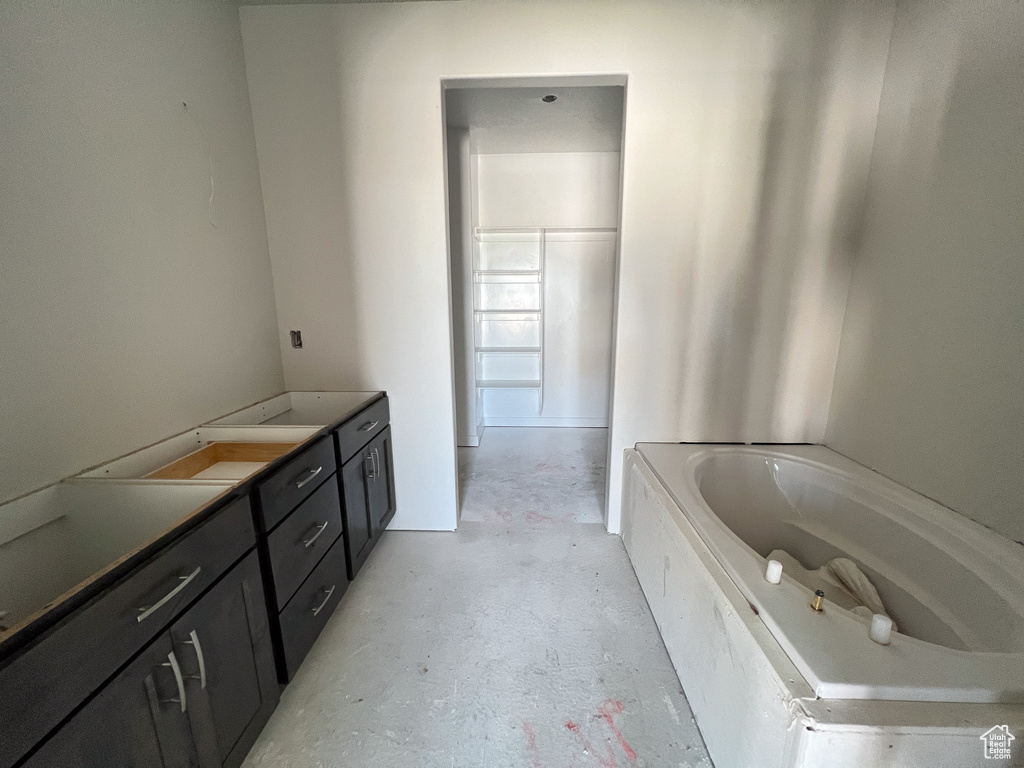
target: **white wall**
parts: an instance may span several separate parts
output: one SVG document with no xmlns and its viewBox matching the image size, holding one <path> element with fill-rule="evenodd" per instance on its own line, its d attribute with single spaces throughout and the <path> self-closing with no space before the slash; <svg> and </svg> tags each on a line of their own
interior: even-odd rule
<svg viewBox="0 0 1024 768">
<path fill-rule="evenodd" d="M 16 496 L 283 389 L 273 293 L 237 8 L 225 2 L 54 2 L 25 0 L 0 4 L 0 382 L 0 499 Z M 211 161 L 216 192 L 209 206 Z"/>
<path fill-rule="evenodd" d="M 618 227 L 620 154 L 616 152 L 575 152 L 559 153 L 479 154 L 479 185 L 480 227 Z"/>
<path fill-rule="evenodd" d="M 544 300 L 544 324 L 543 405 L 541 416 L 557 424 L 559 419 L 568 419 L 568 425 L 609 427 L 612 344 L 614 332 L 614 292 L 616 268 L 617 238 L 616 233 L 548 233 L 545 237 L 543 288 Z"/>
<path fill-rule="evenodd" d="M 1024 246 L 1024 4 L 986 1 L 967 4 L 906 4 L 898 12 L 880 111 L 862 253 L 854 269 L 827 436 L 829 446 L 1019 541 L 1024 541 Z"/>
<path fill-rule="evenodd" d="M 479 419 L 474 370 L 473 281 L 473 239 L 475 199 L 472 169 L 477 160 L 471 155 L 469 131 L 451 127 L 447 132 L 449 231 L 448 236 L 450 253 L 454 389 L 457 429 L 457 445 L 462 446 L 479 446 Z"/>
<path fill-rule="evenodd" d="M 627 74 L 621 252 L 609 478 L 609 529 L 618 531 L 623 449 L 638 440 L 819 440 L 824 432 L 846 285 L 849 218 L 859 207 L 891 23 L 891 7 L 872 4 L 727 4 L 550 0 L 542 2 L 444 2 L 245 7 L 240 11 L 282 328 L 301 321 L 311 341 L 301 355 L 284 355 L 288 387 L 346 386 L 387 388 L 392 393 L 399 528 L 452 528 L 457 513 L 446 241 L 441 78 L 451 77 L 610 73 Z M 298 288 L 313 276 L 323 288 L 306 296 Z"/>
</svg>

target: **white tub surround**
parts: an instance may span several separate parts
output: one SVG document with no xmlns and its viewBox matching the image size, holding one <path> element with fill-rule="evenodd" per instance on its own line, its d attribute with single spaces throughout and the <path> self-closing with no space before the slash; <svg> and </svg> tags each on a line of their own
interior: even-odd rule
<svg viewBox="0 0 1024 768">
<path fill-rule="evenodd" d="M 1009 724 L 1011 731 L 1024 732 L 1021 586 L 1024 582 L 1024 558 L 1018 546 L 824 448 L 815 446 L 765 447 L 642 444 L 626 454 L 623 539 L 716 766 L 862 766 L 895 765 L 963 766 L 986 764 L 979 736 L 995 724 Z M 787 550 L 810 568 L 841 554 L 852 558 L 871 577 L 901 629 L 886 647 L 869 639 L 869 622 L 826 602 L 824 614 L 810 610 L 811 592 L 784 574 L 778 586 L 765 581 L 766 554 L 776 548 Z"/>
</svg>

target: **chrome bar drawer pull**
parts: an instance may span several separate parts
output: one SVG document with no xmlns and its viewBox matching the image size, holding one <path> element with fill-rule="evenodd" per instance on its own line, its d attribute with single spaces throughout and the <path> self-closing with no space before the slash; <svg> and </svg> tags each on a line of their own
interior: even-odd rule
<svg viewBox="0 0 1024 768">
<path fill-rule="evenodd" d="M 325 606 L 330 599 L 332 595 L 335 590 L 336 585 L 332 585 L 327 592 L 325 598 L 321 604 L 312 610 L 313 615 L 317 616 L 318 614 Z"/>
<path fill-rule="evenodd" d="M 379 456 L 378 449 L 374 448 L 373 452 L 375 467 L 375 476 L 380 476 L 380 460 Z"/>
<path fill-rule="evenodd" d="M 179 703 L 182 714 L 186 712 L 187 706 L 186 694 L 183 677 L 173 649 L 168 655 L 168 662 L 164 662 L 161 666 L 170 667 L 174 675 L 179 694 L 179 698 L 165 699 L 160 701 L 163 703 Z"/>
<path fill-rule="evenodd" d="M 329 521 L 325 521 L 322 525 L 317 526 L 317 531 L 312 537 L 307 540 L 303 540 L 304 547 L 308 548 L 308 547 L 312 546 L 328 526 Z"/>
<path fill-rule="evenodd" d="M 358 431 L 368 431 L 374 429 L 379 423 L 379 419 L 374 421 L 365 423 L 358 428 Z"/>
<path fill-rule="evenodd" d="M 139 607 L 138 610 L 137 622 L 141 622 L 172 599 L 184 589 L 201 571 L 201 567 L 197 567 L 192 573 L 187 576 L 179 577 L 182 582 L 178 585 L 157 602 L 150 606 Z"/>
<path fill-rule="evenodd" d="M 199 670 L 199 675 L 190 675 L 188 679 L 199 679 L 201 689 L 205 689 L 207 682 L 204 657 L 199 639 L 196 630 L 190 631 L 190 639 L 182 642 L 185 644 L 192 645 L 195 650 L 197 658 Z"/>
<path fill-rule="evenodd" d="M 323 467 L 322 465 L 314 469 L 311 468 L 306 470 L 309 474 L 301 480 L 295 481 L 296 487 L 299 490 L 311 481 L 321 473 Z"/>
</svg>

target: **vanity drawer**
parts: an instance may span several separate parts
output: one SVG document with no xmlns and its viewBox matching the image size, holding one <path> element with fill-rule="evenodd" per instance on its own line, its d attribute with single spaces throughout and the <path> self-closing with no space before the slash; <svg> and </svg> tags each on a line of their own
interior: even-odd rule
<svg viewBox="0 0 1024 768">
<path fill-rule="evenodd" d="M 171 544 L 19 652 L 0 666 L 0 722 L 4 733 L 0 741 L 0 768 L 11 766 L 159 632 L 256 543 L 249 500 L 247 496 L 233 502 Z"/>
<path fill-rule="evenodd" d="M 277 527 L 268 537 L 268 548 L 274 584 L 277 606 L 284 606 L 299 586 L 342 532 L 342 523 L 339 488 L 333 472 L 331 477 L 325 482 Z"/>
<path fill-rule="evenodd" d="M 389 397 L 385 396 L 336 429 L 336 433 L 338 441 L 339 465 L 344 463 L 358 452 L 365 444 L 388 426 L 389 420 Z"/>
<path fill-rule="evenodd" d="M 303 500 L 319 487 L 330 474 L 336 470 L 337 463 L 332 439 L 328 434 L 261 483 L 258 488 L 260 503 L 262 530 L 269 531 Z"/>
<path fill-rule="evenodd" d="M 348 585 L 343 544 L 338 539 L 291 599 L 280 615 L 280 622 L 287 679 L 291 680 L 336 607 Z"/>
</svg>

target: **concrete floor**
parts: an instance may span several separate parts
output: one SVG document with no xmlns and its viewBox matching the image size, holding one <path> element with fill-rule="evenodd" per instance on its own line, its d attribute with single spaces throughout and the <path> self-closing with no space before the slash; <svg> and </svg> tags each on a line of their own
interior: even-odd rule
<svg viewBox="0 0 1024 768">
<path fill-rule="evenodd" d="M 600 524 L 570 521 L 586 504 L 573 500 L 568 523 L 548 499 L 539 498 L 535 517 L 515 501 L 531 478 L 526 474 L 516 483 L 502 481 L 509 493 L 493 495 L 493 510 L 513 510 L 512 516 L 489 514 L 482 504 L 477 508 L 486 521 L 463 521 L 456 533 L 387 532 L 344 597 L 248 758 L 244 766 L 360 768 L 591 768 L 712 765 L 619 537 L 608 535 Z M 466 498 L 484 498 L 470 471 Z M 581 495 L 593 492 L 593 483 L 582 478 L 574 486 Z M 533 442 L 528 438 L 520 444 L 525 452 Z M 525 436 L 546 443 L 550 436 Z"/>
<path fill-rule="evenodd" d="M 509 428 L 487 427 L 478 448 L 458 448 L 461 520 L 505 522 L 524 519 L 539 522 L 603 522 L 608 430 L 593 428 Z"/>
</svg>

